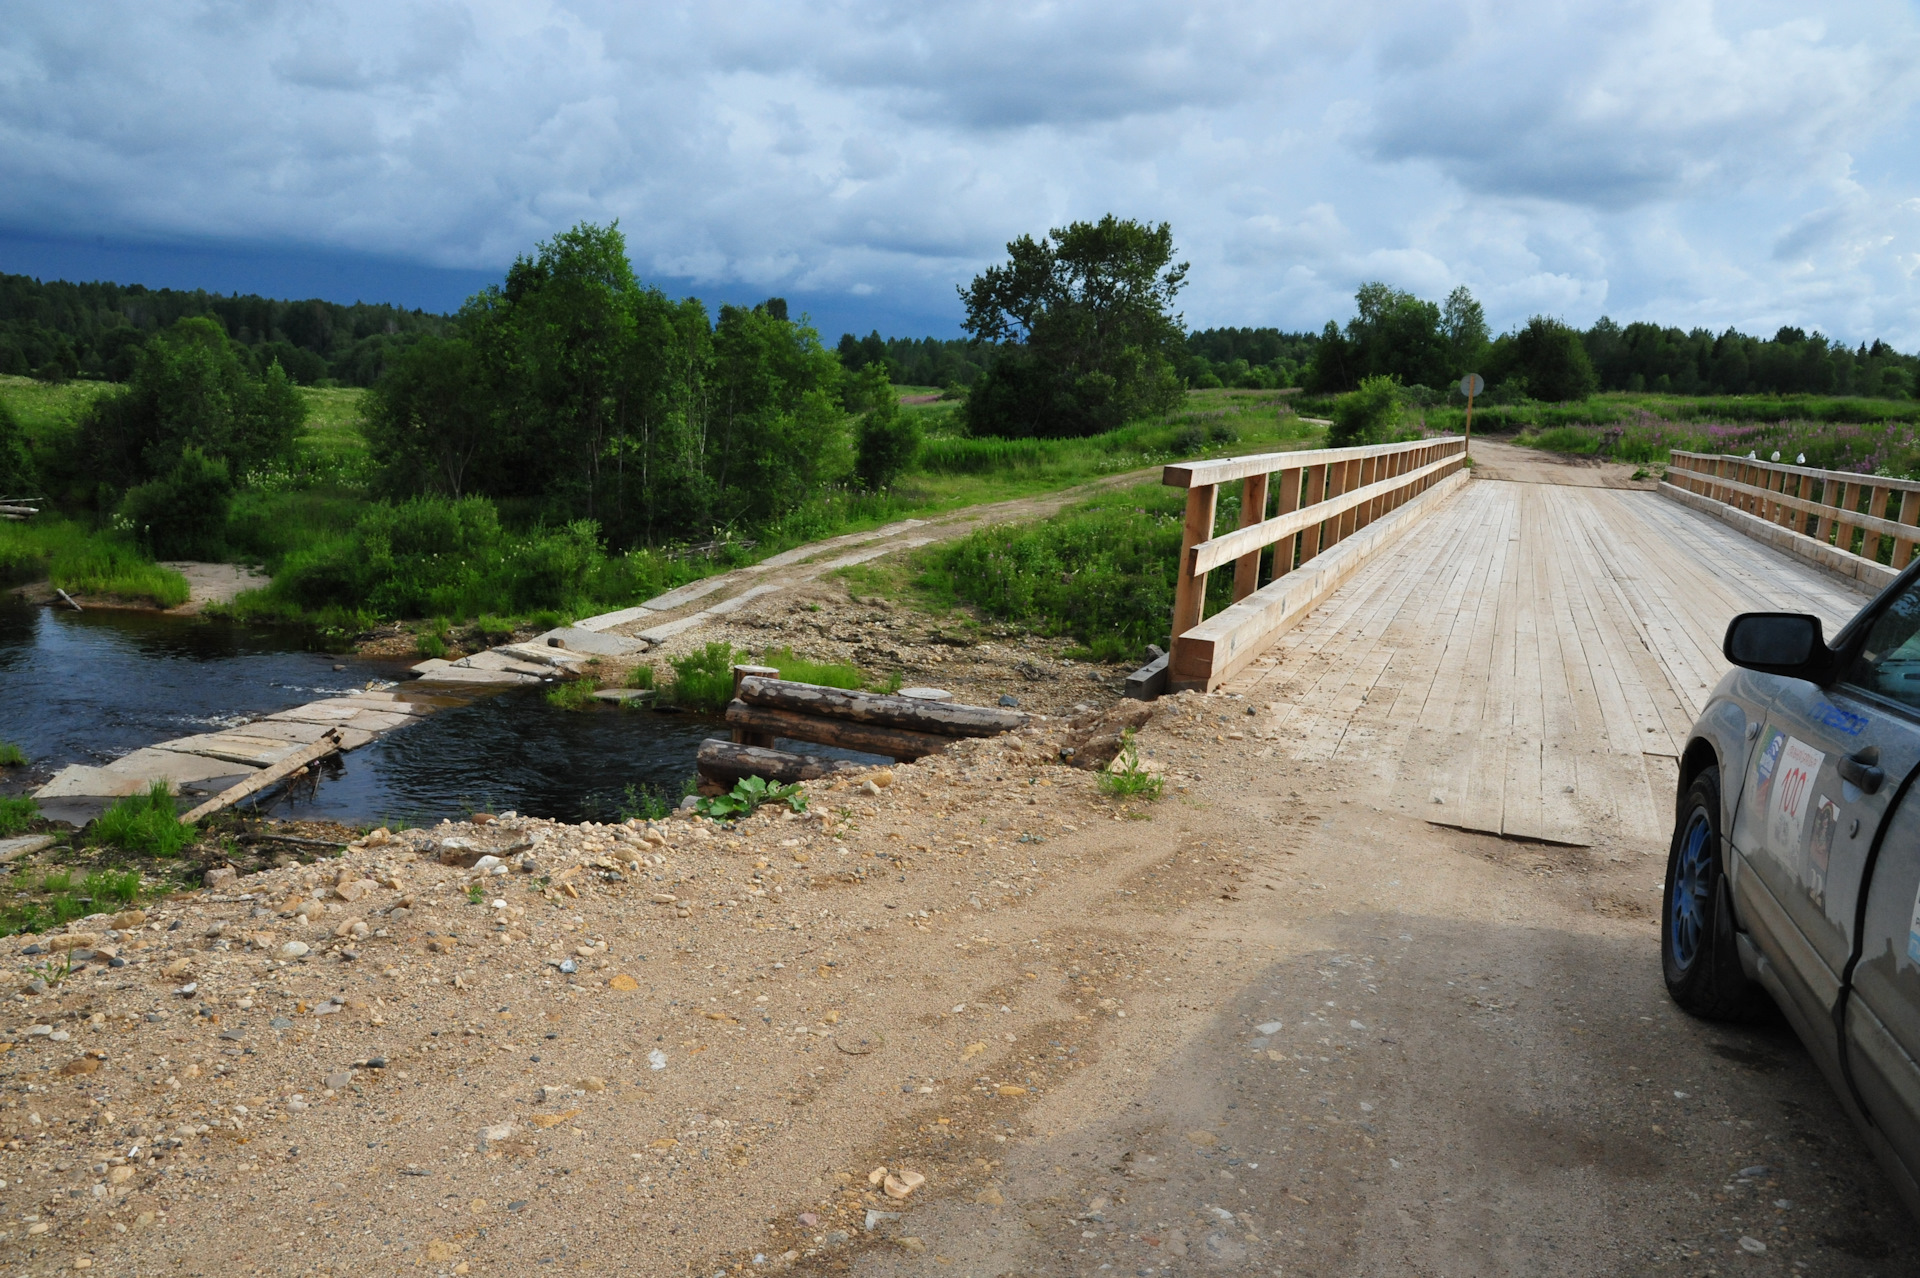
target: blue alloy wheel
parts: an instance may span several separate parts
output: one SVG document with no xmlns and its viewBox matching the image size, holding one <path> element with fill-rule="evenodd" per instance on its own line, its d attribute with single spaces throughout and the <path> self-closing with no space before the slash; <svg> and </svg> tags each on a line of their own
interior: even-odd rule
<svg viewBox="0 0 1920 1278">
<path fill-rule="evenodd" d="M 1692 814 L 1681 841 L 1670 900 L 1670 943 L 1672 962 L 1681 971 L 1691 969 L 1699 955 L 1706 934 L 1708 902 L 1712 891 L 1714 866 L 1711 821 L 1706 810 L 1696 809 Z"/>
</svg>

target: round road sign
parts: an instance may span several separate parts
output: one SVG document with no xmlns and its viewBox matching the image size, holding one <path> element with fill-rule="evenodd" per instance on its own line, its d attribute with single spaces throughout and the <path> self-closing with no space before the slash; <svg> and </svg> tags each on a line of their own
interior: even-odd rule
<svg viewBox="0 0 1920 1278">
<path fill-rule="evenodd" d="M 1477 374 L 1469 374 L 1460 381 L 1458 389 L 1462 395 L 1470 398 L 1477 396 L 1484 391 L 1484 382 L 1481 376 Z"/>
</svg>

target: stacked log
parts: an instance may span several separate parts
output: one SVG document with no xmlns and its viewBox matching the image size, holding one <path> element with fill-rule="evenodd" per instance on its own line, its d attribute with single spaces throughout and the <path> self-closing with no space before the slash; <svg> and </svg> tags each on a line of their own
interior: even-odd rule
<svg viewBox="0 0 1920 1278">
<path fill-rule="evenodd" d="M 776 737 L 813 742 L 908 762 L 939 752 L 960 738 L 994 736 L 1026 725 L 1029 716 L 1016 711 L 827 687 L 784 680 L 755 668 L 738 672 L 735 698 L 727 707 L 726 718 L 734 731 L 735 741 L 708 740 L 698 755 L 701 775 L 716 784 L 730 785 L 748 774 L 783 782 L 816 779 L 848 764 L 769 748 Z"/>
</svg>

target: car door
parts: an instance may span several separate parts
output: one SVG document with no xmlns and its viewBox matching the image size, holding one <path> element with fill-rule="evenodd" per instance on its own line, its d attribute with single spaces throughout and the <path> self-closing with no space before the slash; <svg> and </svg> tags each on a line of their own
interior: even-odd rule
<svg viewBox="0 0 1920 1278">
<path fill-rule="evenodd" d="M 1782 678 L 1761 730 L 1736 812 L 1733 840 L 1743 866 L 1733 885 L 1739 917 L 1770 962 L 1793 1006 L 1785 1008 L 1829 1072 L 1838 1073 L 1838 1036 L 1832 1017 L 1855 946 L 1857 908 L 1869 854 L 1901 782 L 1920 759 L 1914 712 L 1920 704 L 1920 670 L 1920 586 L 1915 578 L 1881 599 L 1849 636 L 1866 635 L 1841 679 L 1824 688 L 1805 680 Z"/>
<path fill-rule="evenodd" d="M 1846 1064 L 1856 1095 L 1910 1179 L 1920 1178 L 1920 994 L 1920 799 L 1910 787 L 1885 835 L 1875 866 L 1861 930 L 1862 952 L 1853 974 L 1845 1016 Z"/>
<path fill-rule="evenodd" d="M 1861 923 L 1859 956 L 1852 972 L 1845 1021 L 1846 1066 L 1857 1096 L 1907 1174 L 1909 1197 L 1920 1174 L 1920 1035 L 1920 795 L 1912 777 L 1906 777 L 1896 811 L 1882 834 L 1872 865 L 1870 887 Z M 1896 600 L 1873 624 L 1860 659 L 1854 663 L 1854 680 L 1893 722 L 1902 722 L 1909 739 L 1920 739 L 1920 597 Z"/>
</svg>

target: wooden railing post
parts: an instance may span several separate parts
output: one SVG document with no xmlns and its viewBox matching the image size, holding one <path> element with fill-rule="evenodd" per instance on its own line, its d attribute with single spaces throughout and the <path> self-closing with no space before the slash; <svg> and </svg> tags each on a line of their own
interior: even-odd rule
<svg viewBox="0 0 1920 1278">
<path fill-rule="evenodd" d="M 1242 481 L 1241 508 L 1239 526 L 1245 528 L 1264 521 L 1266 517 L 1269 477 L 1266 473 L 1246 476 Z M 1263 550 L 1257 549 L 1238 558 L 1235 562 L 1233 598 L 1236 603 L 1255 591 L 1259 585 L 1259 572 Z"/>
<path fill-rule="evenodd" d="M 1306 479 L 1305 492 L 1301 503 L 1303 508 L 1320 503 L 1324 499 L 1329 467 L 1326 463 L 1306 468 Z M 1325 548 L 1323 526 L 1317 524 L 1301 532 L 1299 560 L 1302 565 Z"/>
<path fill-rule="evenodd" d="M 1897 520 L 1901 525 L 1913 525 L 1920 522 L 1920 492 L 1910 490 L 1903 492 Z M 1895 537 L 1892 555 L 1892 567 L 1902 569 L 1912 561 L 1915 545 L 1914 539 Z"/>
<path fill-rule="evenodd" d="M 1176 589 L 1171 638 L 1177 647 L 1181 635 L 1198 624 L 1203 616 L 1207 574 L 1192 572 L 1193 547 L 1211 538 L 1213 531 L 1218 485 L 1195 485 L 1188 492 L 1176 582 Z"/>
<path fill-rule="evenodd" d="M 1303 475 L 1302 467 L 1280 471 L 1280 484 L 1276 504 L 1276 515 L 1290 514 L 1299 508 Z M 1294 534 L 1276 542 L 1273 551 L 1273 576 L 1277 578 L 1296 567 L 1295 553 L 1301 539 L 1301 534 Z"/>
</svg>

